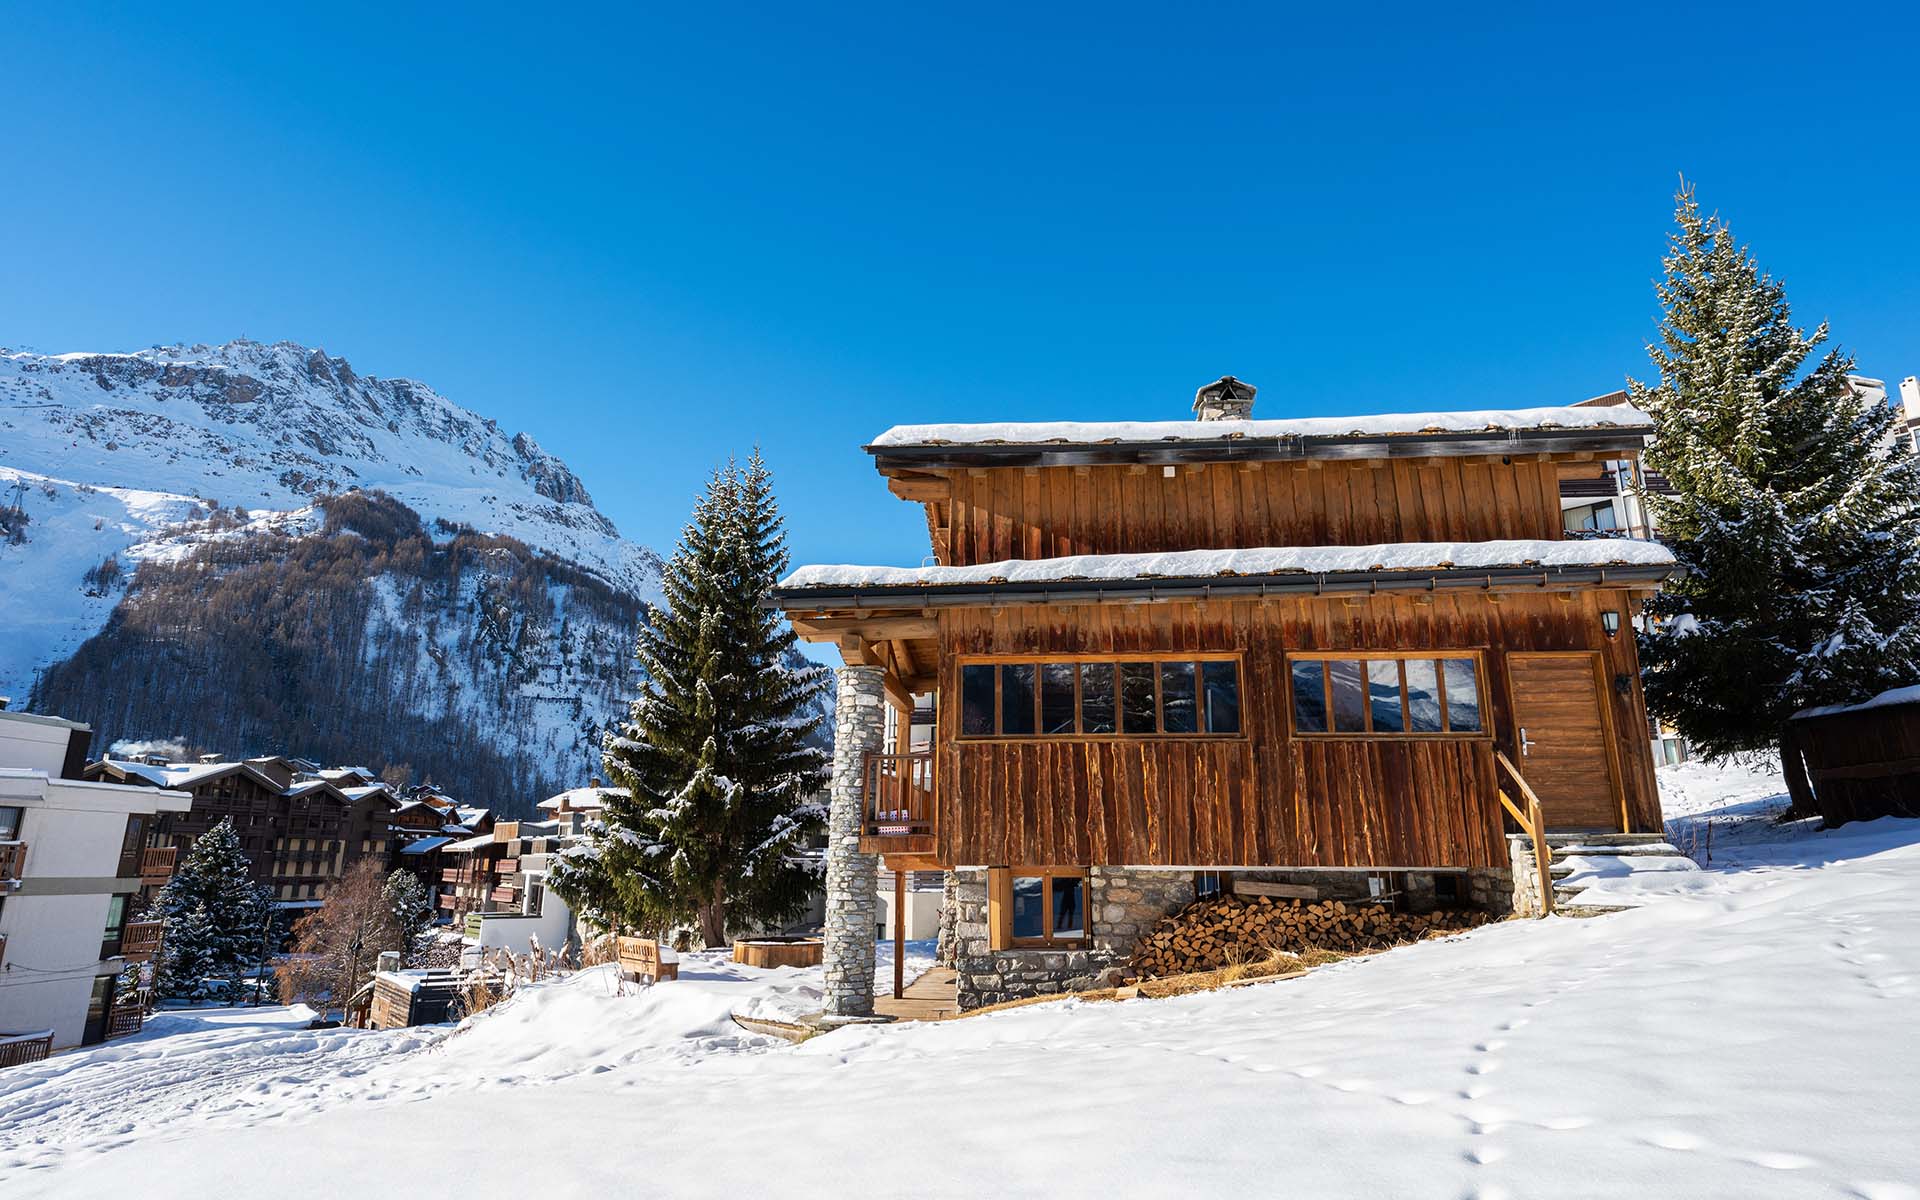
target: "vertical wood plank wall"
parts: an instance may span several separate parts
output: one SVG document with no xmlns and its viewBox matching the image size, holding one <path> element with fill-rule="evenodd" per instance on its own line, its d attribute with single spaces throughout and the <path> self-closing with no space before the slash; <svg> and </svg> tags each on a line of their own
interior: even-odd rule
<svg viewBox="0 0 1920 1200">
<path fill-rule="evenodd" d="M 1181 465 L 1168 477 L 1160 467 L 998 468 L 951 472 L 949 501 L 929 505 L 930 532 L 941 562 L 958 565 L 1092 553 L 1392 542 L 1562 538 L 1557 464 L 1529 459 L 1487 463 L 1454 458 L 1342 462 Z"/>
<path fill-rule="evenodd" d="M 1476 867 L 1507 864 L 1494 785 L 1493 748 L 1513 750 L 1503 653 L 1515 650 L 1600 651 L 1607 683 L 1612 758 L 1631 830 L 1658 830 L 1660 821 L 1651 750 L 1624 592 L 1437 594 L 1424 604 L 1402 597 L 1299 599 L 951 610 L 941 616 L 940 797 L 939 858 L 954 864 Z M 1171 650 L 1242 652 L 1242 740 L 959 740 L 957 656 L 973 654 L 1102 654 Z M 1284 657 L 1287 650 L 1480 650 L 1485 656 L 1488 739 L 1291 739 Z M 1620 636 L 1608 640 L 1598 620 L 1602 606 L 1614 606 L 1623 614 Z M 1617 674 L 1629 681 L 1624 695 L 1612 685 Z"/>
</svg>

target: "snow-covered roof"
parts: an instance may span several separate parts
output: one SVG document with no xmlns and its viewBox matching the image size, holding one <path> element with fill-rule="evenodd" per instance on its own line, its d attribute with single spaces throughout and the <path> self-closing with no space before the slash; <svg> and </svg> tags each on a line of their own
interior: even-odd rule
<svg viewBox="0 0 1920 1200">
<path fill-rule="evenodd" d="M 445 836 L 431 836 L 410 841 L 400 848 L 400 854 L 424 854 L 449 844 L 455 839 Z"/>
<path fill-rule="evenodd" d="M 490 815 L 490 810 L 484 807 L 472 806 L 458 806 L 456 812 L 460 824 L 470 827 L 477 823 L 486 820 Z"/>
<path fill-rule="evenodd" d="M 357 801 L 375 793 L 387 793 L 389 788 L 383 783 L 374 783 L 363 786 L 341 788 L 340 791 L 351 799 Z"/>
<path fill-rule="evenodd" d="M 1042 583 L 1096 580 L 1188 579 L 1309 574 L 1547 567 L 1670 566 L 1676 561 L 1671 551 L 1656 543 L 1632 538 L 1567 540 L 1507 540 L 1449 543 L 1405 543 L 1341 546 L 1201 550 L 1131 554 L 1085 555 L 960 566 L 895 567 L 844 565 L 802 566 L 777 584 L 782 591 L 815 588 L 918 587 L 964 584 Z"/>
<path fill-rule="evenodd" d="M 494 842 L 493 834 L 482 834 L 449 844 L 445 848 L 450 852 L 469 852 L 483 847 Z"/>
<path fill-rule="evenodd" d="M 104 761 L 123 774 L 138 776 L 163 787 L 186 788 L 237 769 L 243 769 L 251 773 L 271 787 L 278 786 L 248 763 L 230 761 L 207 763 L 172 763 L 157 765 L 109 758 Z"/>
<path fill-rule="evenodd" d="M 1920 703 L 1920 685 L 1909 685 L 1884 691 L 1865 701 L 1849 705 L 1833 705 L 1812 707 L 1798 711 L 1793 715 L 1797 718 L 1833 715 L 1907 704 Z"/>
<path fill-rule="evenodd" d="M 543 810 L 557 810 L 564 807 L 574 810 L 603 809 L 607 796 L 629 796 L 628 789 L 613 787 L 583 787 L 569 790 L 539 802 L 536 807 Z"/>
<path fill-rule="evenodd" d="M 872 450 L 925 446 L 972 446 L 1213 441 L 1227 439 L 1333 438 L 1479 432 L 1508 433 L 1554 430 L 1627 429 L 1651 427 L 1651 418 L 1629 405 L 1596 407 L 1544 407 L 1517 409 L 1219 421 L 1007 422 L 897 425 L 881 433 L 868 447 Z"/>
</svg>

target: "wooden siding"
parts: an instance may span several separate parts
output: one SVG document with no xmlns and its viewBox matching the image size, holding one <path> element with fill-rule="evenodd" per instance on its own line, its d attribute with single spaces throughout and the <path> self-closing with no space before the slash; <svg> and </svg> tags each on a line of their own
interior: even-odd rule
<svg viewBox="0 0 1920 1200">
<path fill-rule="evenodd" d="M 1408 597 L 1022 607 L 946 611 L 941 619 L 941 703 L 936 736 L 939 765 L 938 859 L 948 864 L 1431 867 L 1505 866 L 1506 855 L 1493 781 L 1494 746 L 1513 751 L 1504 655 L 1509 650 L 1599 650 L 1607 680 L 1624 673 L 1628 688 L 1606 687 L 1608 747 L 1633 830 L 1658 830 L 1659 812 L 1630 626 L 1609 640 L 1598 622 L 1602 604 L 1626 611 L 1626 593 L 1612 591 L 1436 595 L 1423 604 Z M 958 660 L 963 655 L 1123 654 L 1170 651 L 1240 651 L 1244 739 L 958 740 Z M 1482 651 L 1488 737 L 1291 738 L 1284 657 L 1290 650 Z"/>
<path fill-rule="evenodd" d="M 957 565 L 1080 554 L 1247 547 L 1509 539 L 1558 539 L 1563 535 L 1557 463 L 1527 459 L 1505 463 L 1453 458 L 1290 464 L 1223 464 L 1162 469 L 1120 466 L 957 470 L 950 474 L 950 500 L 929 504 L 929 530 L 940 561 Z"/>
</svg>

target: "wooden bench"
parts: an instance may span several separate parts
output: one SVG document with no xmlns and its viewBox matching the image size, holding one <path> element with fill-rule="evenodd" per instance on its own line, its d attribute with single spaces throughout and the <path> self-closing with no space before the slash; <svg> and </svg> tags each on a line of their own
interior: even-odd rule
<svg viewBox="0 0 1920 1200">
<path fill-rule="evenodd" d="M 657 939 L 624 937 L 617 937 L 615 941 L 618 967 L 623 976 L 646 977 L 656 982 L 678 979 L 678 954 L 670 947 L 662 946 Z"/>
</svg>

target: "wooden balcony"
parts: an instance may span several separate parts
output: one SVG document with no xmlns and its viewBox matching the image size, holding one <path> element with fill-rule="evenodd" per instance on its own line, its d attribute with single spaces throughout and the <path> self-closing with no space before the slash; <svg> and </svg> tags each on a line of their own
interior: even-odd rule
<svg viewBox="0 0 1920 1200">
<path fill-rule="evenodd" d="M 904 753 L 869 752 L 865 758 L 861 852 L 894 855 L 924 856 L 933 854 L 937 832 L 933 756 L 930 750 Z"/>
<path fill-rule="evenodd" d="M 139 921 L 126 923 L 122 936 L 120 954 L 130 962 L 146 961 L 157 953 L 162 939 L 163 923 L 158 921 Z"/>
<path fill-rule="evenodd" d="M 143 886 L 162 886 L 170 879 L 174 871 L 178 855 L 178 848 L 169 846 L 143 849 L 139 862 L 139 876 Z"/>
<path fill-rule="evenodd" d="M 22 878 L 28 846 L 24 841 L 0 841 L 0 883 L 16 882 Z"/>
<path fill-rule="evenodd" d="M 437 904 L 438 908 L 448 911 L 452 911 L 456 906 L 456 897 L 450 893 L 439 895 Z"/>
<path fill-rule="evenodd" d="M 516 904 L 519 898 L 517 888 L 510 885 L 494 887 L 490 893 L 490 898 L 494 903 Z"/>
</svg>

